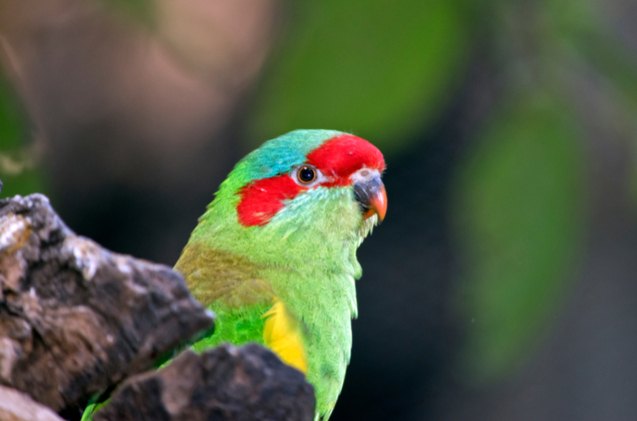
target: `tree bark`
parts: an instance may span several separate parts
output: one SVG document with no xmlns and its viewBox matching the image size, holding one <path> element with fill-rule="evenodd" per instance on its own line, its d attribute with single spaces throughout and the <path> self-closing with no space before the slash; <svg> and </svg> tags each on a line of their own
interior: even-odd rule
<svg viewBox="0 0 637 421">
<path fill-rule="evenodd" d="M 0 200 L 0 419 L 50 421 L 79 418 L 83 406 L 96 394 L 115 389 L 112 398 L 95 416 L 103 420 L 183 420 L 313 419 L 315 403 L 313 390 L 300 372 L 282 363 L 271 351 L 256 345 L 239 348 L 226 345 L 201 354 L 185 351 L 162 370 L 154 370 L 158 361 L 183 346 L 196 335 L 211 331 L 214 316 L 191 296 L 181 275 L 168 267 L 108 251 L 89 239 L 74 234 L 60 219 L 42 194 Z"/>
</svg>

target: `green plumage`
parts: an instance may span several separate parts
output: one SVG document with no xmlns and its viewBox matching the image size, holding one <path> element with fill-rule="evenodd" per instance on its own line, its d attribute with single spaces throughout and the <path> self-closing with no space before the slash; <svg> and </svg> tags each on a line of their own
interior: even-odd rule
<svg viewBox="0 0 637 421">
<path fill-rule="evenodd" d="M 264 336 L 266 314 L 277 300 L 283 303 L 290 317 L 299 328 L 301 339 L 307 358 L 307 379 L 314 386 L 317 400 L 317 418 L 327 419 L 332 411 L 342 387 L 352 345 L 351 320 L 357 313 L 355 282 L 361 275 L 361 268 L 356 258 L 356 250 L 378 221 L 377 216 L 364 219 L 351 185 L 312 188 L 285 202 L 283 207 L 264 225 L 244 226 L 239 221 L 237 210 L 243 188 L 254 181 L 289 174 L 297 166 L 305 163 L 308 153 L 320 147 L 325 141 L 343 133 L 323 130 L 298 130 L 269 141 L 240 161 L 227 177 L 191 235 L 175 267 L 185 278 L 194 296 L 218 315 L 214 333 L 194 343 L 193 349 L 200 351 L 224 342 L 239 344 L 254 342 L 267 345 Z"/>
<path fill-rule="evenodd" d="M 293 132 L 268 142 L 239 162 L 223 183 L 216 197 L 200 220 L 175 267 L 184 275 L 194 295 L 218 314 L 218 323 L 214 334 L 193 345 L 198 350 L 224 342 L 239 343 L 252 342 L 263 343 L 264 314 L 272 305 L 274 297 L 278 297 L 301 323 L 308 356 L 308 381 L 314 385 L 317 398 L 317 412 L 328 417 L 341 390 L 352 344 L 351 319 L 358 314 L 354 281 L 361 276 L 361 268 L 356 259 L 356 249 L 375 224 L 375 218 L 364 221 L 350 187 L 319 188 L 305 192 L 291 201 L 265 226 L 243 227 L 238 221 L 236 210 L 240 189 L 252 181 L 287 173 L 295 166 L 303 163 L 308 153 L 339 132 L 317 130 Z"/>
</svg>

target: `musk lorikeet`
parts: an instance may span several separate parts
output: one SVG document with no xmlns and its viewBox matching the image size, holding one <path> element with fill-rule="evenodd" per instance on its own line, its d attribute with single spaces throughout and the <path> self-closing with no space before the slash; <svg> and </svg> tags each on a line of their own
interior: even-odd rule
<svg viewBox="0 0 637 421">
<path fill-rule="evenodd" d="M 363 240 L 385 216 L 388 201 L 381 178 L 385 165 L 383 156 L 377 148 L 365 140 L 350 134 L 326 130 L 297 130 L 268 141 L 240 161 L 229 174 L 198 223 L 175 266 L 176 270 L 183 274 L 193 295 L 217 315 L 215 330 L 192 345 L 195 350 L 201 351 L 225 342 L 236 344 L 255 342 L 270 348 L 286 363 L 303 372 L 314 387 L 317 401 L 316 419 L 328 419 L 342 388 L 352 346 L 351 319 L 357 315 L 355 280 L 361 276 L 361 268 L 356 258 L 356 250 Z"/>
<path fill-rule="evenodd" d="M 256 342 L 269 347 L 285 362 L 305 373 L 308 380 L 315 388 L 318 417 L 329 418 L 342 387 L 352 345 L 351 319 L 358 314 L 354 280 L 361 276 L 361 268 L 356 258 L 356 250 L 363 240 L 384 217 L 387 209 L 387 199 L 381 175 L 385 168 L 384 156 L 374 145 L 354 135 L 329 130 L 297 130 L 268 141 L 240 161 L 222 184 L 215 198 L 199 221 L 175 267 L 185 277 L 194 297 L 217 313 L 215 333 L 198 341 L 192 346 L 198 351 L 226 342 L 237 344 Z"/>
</svg>

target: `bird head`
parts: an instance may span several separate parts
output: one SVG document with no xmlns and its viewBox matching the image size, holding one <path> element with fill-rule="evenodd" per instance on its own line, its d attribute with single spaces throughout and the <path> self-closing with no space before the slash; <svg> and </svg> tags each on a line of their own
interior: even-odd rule
<svg viewBox="0 0 637 421">
<path fill-rule="evenodd" d="M 279 244 L 289 238 L 303 236 L 329 243 L 330 235 L 339 241 L 350 239 L 358 245 L 377 223 L 384 219 L 387 209 L 387 196 L 381 177 L 385 167 L 383 155 L 376 147 L 362 138 L 342 132 L 323 130 L 296 130 L 266 142 L 239 162 L 222 184 L 216 197 L 201 221 L 204 227 L 208 220 L 215 230 L 214 235 L 227 236 L 236 231 L 233 242 L 240 237 L 253 244 L 274 242 Z"/>
</svg>

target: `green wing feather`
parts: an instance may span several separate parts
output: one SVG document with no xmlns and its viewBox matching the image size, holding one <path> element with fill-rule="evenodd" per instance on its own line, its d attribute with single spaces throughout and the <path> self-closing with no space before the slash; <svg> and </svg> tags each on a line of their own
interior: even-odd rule
<svg viewBox="0 0 637 421">
<path fill-rule="evenodd" d="M 260 277 L 256 265 L 242 257 L 195 242 L 190 242 L 185 248 L 175 267 L 185 278 L 192 293 L 201 303 L 215 312 L 217 316 L 214 333 L 200 339 L 192 345 L 194 350 L 201 351 L 224 342 L 239 344 L 250 342 L 263 343 L 264 315 L 274 302 L 274 295 L 271 285 Z"/>
</svg>

